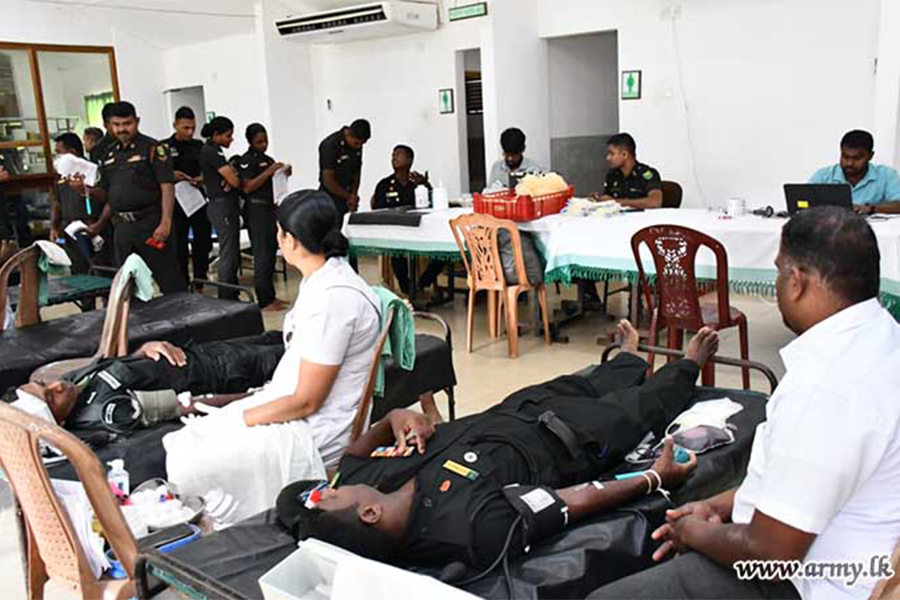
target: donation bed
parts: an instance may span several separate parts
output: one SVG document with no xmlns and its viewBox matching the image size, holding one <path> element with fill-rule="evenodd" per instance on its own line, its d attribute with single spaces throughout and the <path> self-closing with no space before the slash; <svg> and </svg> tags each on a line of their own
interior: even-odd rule
<svg viewBox="0 0 900 600">
<path fill-rule="evenodd" d="M 665 510 L 671 506 L 661 494 L 654 494 L 593 518 L 546 541 L 526 555 L 509 561 L 511 596 L 517 598 L 580 598 L 602 585 L 651 566 L 651 555 L 657 544 L 648 537 L 653 529 L 663 522 Z M 273 509 L 252 517 L 225 530 L 214 533 L 168 554 L 151 551 L 138 556 L 136 569 L 139 597 L 151 597 L 169 585 L 191 598 L 262 598 L 258 579 L 293 552 L 297 546 L 290 533 L 281 526 Z M 756 427 L 765 417 L 766 395 L 758 392 L 700 387 L 697 391 L 695 402 L 727 397 L 741 405 L 744 409 L 728 420 L 736 429 L 734 443 L 699 455 L 698 467 L 686 485 L 671 491 L 674 505 L 707 497 L 736 486 L 743 479 Z M 487 576 L 465 587 L 467 591 L 484 598 L 509 598 L 510 594 L 502 568 L 498 567 Z M 439 578 L 441 569 L 416 570 Z M 765 371 L 773 387 L 777 382 L 765 367 L 753 365 Z M 618 473 L 634 469 L 623 463 Z M 734 365 L 730 359 L 716 359 Z"/>
</svg>

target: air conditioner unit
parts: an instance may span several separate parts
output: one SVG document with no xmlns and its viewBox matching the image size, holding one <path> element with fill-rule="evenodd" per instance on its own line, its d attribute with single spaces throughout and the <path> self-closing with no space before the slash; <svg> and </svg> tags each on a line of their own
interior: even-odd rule
<svg viewBox="0 0 900 600">
<path fill-rule="evenodd" d="M 283 39 L 294 41 L 306 41 L 322 43 L 351 41 L 399 35 L 437 29 L 438 23 L 437 5 L 429 3 L 421 3 L 401 1 L 387 1 L 325 11 L 278 20 L 275 24 L 278 32 Z"/>
</svg>

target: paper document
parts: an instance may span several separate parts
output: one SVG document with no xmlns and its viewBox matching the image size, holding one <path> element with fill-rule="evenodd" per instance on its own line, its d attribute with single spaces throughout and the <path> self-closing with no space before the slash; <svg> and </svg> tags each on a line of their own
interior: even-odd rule
<svg viewBox="0 0 900 600">
<path fill-rule="evenodd" d="M 176 199 L 186 215 L 190 217 L 194 214 L 206 204 L 206 199 L 200 190 L 188 181 L 182 181 L 175 184 L 175 195 Z"/>
<path fill-rule="evenodd" d="M 111 567 L 104 552 L 104 540 L 92 530 L 93 511 L 83 486 L 81 482 L 55 479 L 50 480 L 57 497 L 68 513 L 69 518 L 88 561 L 91 570 L 95 577 L 99 577 L 103 571 Z"/>
<path fill-rule="evenodd" d="M 54 161 L 54 167 L 57 173 L 64 177 L 70 177 L 79 174 L 83 175 L 85 184 L 93 187 L 97 184 L 98 166 L 94 163 L 71 154 L 61 154 Z"/>
<path fill-rule="evenodd" d="M 275 205 L 279 205 L 289 193 L 287 169 L 291 166 L 286 164 L 283 168 L 276 171 L 272 179 L 273 183 L 273 196 Z"/>
</svg>

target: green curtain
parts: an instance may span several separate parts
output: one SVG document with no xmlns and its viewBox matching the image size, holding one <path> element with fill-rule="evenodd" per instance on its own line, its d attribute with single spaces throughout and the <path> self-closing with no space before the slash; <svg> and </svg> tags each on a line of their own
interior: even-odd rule
<svg viewBox="0 0 900 600">
<path fill-rule="evenodd" d="M 103 128 L 102 109 L 105 104 L 114 101 L 114 95 L 112 91 L 99 94 L 85 96 L 85 112 L 87 119 L 87 126 Z"/>
</svg>

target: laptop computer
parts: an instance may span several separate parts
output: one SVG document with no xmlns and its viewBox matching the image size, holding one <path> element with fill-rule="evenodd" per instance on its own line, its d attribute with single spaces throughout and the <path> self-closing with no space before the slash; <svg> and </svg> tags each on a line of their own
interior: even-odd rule
<svg viewBox="0 0 900 600">
<path fill-rule="evenodd" d="M 847 184 L 784 184 L 784 188 L 788 212 L 791 216 L 799 210 L 820 206 L 834 206 L 843 207 L 848 209 L 852 208 L 852 198 L 851 187 Z"/>
</svg>

